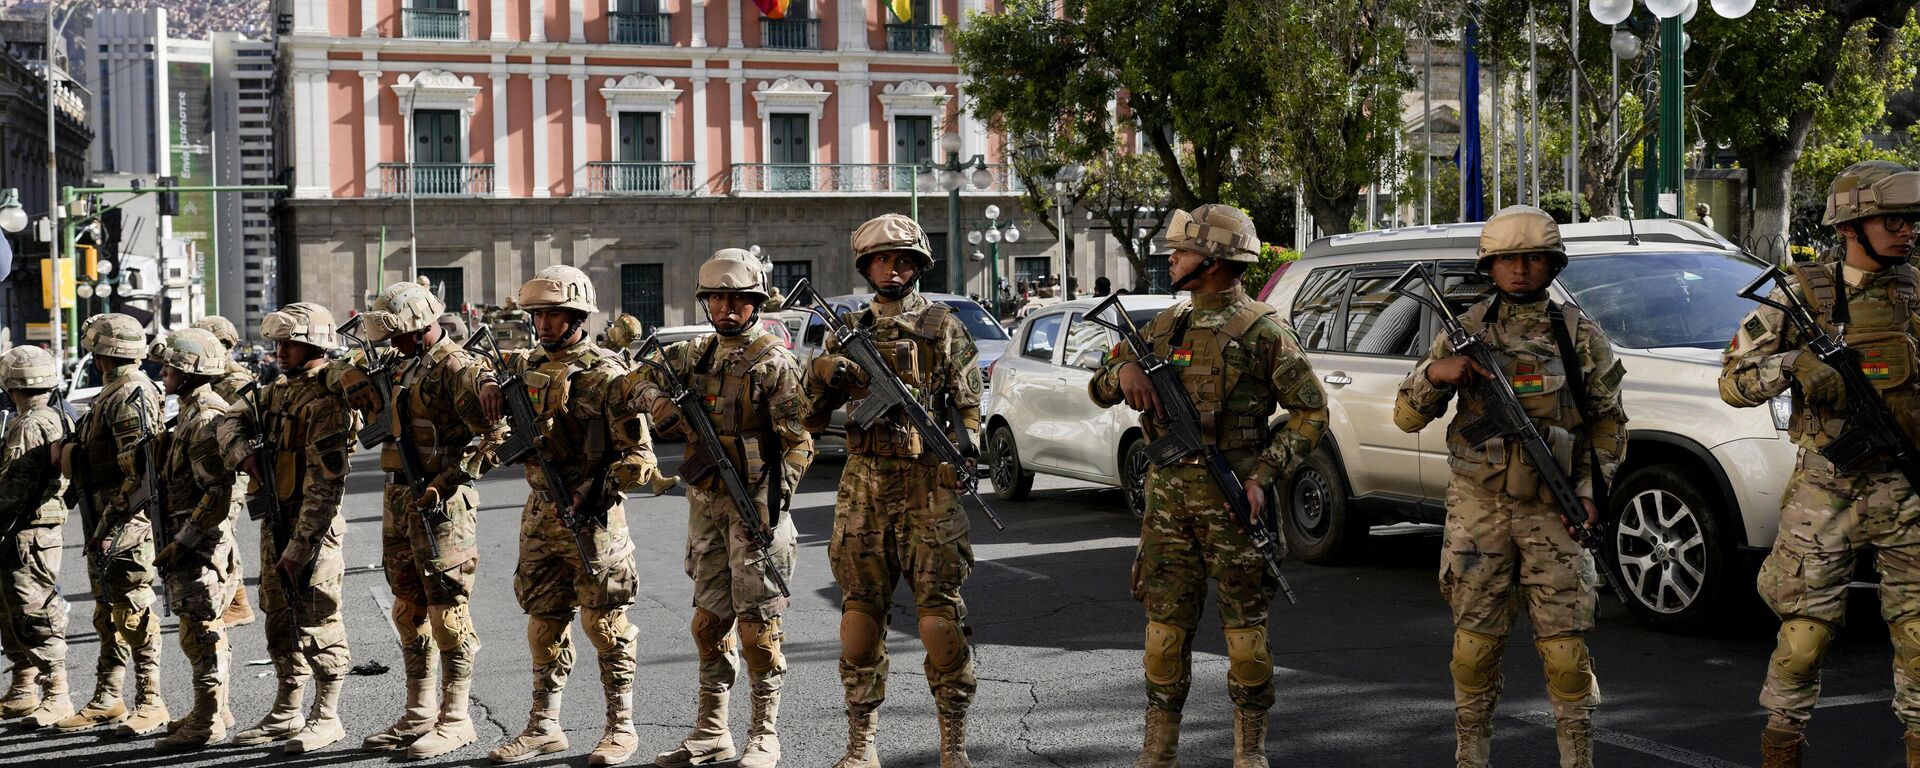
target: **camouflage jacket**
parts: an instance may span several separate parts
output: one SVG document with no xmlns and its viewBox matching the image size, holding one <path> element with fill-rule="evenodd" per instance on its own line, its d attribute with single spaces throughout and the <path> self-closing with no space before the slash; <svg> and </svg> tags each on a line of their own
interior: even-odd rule
<svg viewBox="0 0 1920 768">
<path fill-rule="evenodd" d="M 777 440 L 784 490 L 792 494 L 813 459 L 813 440 L 804 425 L 805 405 L 798 364 L 776 337 L 755 324 L 739 336 L 727 337 L 714 333 L 664 347 L 661 358 L 687 388 L 701 396 L 717 433 L 727 445 L 730 459 L 743 470 L 748 482 L 756 487 L 764 483 L 764 453 L 751 442 Z M 632 410 L 648 412 L 665 396 L 657 370 L 638 365 L 631 376 L 638 378 Z M 697 482 L 709 491 L 722 490 L 718 476 L 709 476 Z M 689 438 L 686 451 L 690 461 L 695 457 L 698 442 Z"/>
<path fill-rule="evenodd" d="M 239 391 L 258 377 L 250 367 L 229 358 L 227 365 L 228 371 L 224 374 L 214 378 L 212 385 L 214 392 L 228 404 L 239 400 Z"/>
<path fill-rule="evenodd" d="M 629 408 L 637 382 L 626 376 L 629 369 L 617 354 L 584 339 L 563 350 L 549 351 L 543 346 L 503 355 L 507 372 L 523 377 L 539 423 L 539 438 L 547 450 L 553 452 L 562 471 L 576 470 L 580 473 L 563 478 L 560 485 L 577 491 L 604 477 L 612 490 L 622 492 L 645 486 L 662 493 L 674 481 L 661 475 L 645 419 Z M 547 492 L 554 484 L 533 460 L 526 462 L 528 482 L 537 493 Z M 621 496 L 609 493 L 600 507 L 618 503 Z"/>
<path fill-rule="evenodd" d="M 164 465 L 159 475 L 167 497 L 167 508 L 173 519 L 170 527 L 175 541 L 183 547 L 197 549 L 209 555 L 219 539 L 223 526 L 233 511 L 234 470 L 222 452 L 217 427 L 229 408 L 228 403 L 217 391 L 218 383 L 209 383 L 181 395 L 175 425 L 163 444 Z"/>
<path fill-rule="evenodd" d="M 234 403 L 221 418 L 218 429 L 221 450 L 230 465 L 239 466 L 249 453 L 248 438 L 260 433 L 276 450 L 273 492 L 283 508 L 294 515 L 291 538 L 283 556 L 303 565 L 311 556 L 339 512 L 348 470 L 355 420 L 345 400 L 325 383 L 326 368 L 321 368 L 285 373 L 261 390 L 255 391 L 263 424 L 254 423 L 252 402 Z"/>
<path fill-rule="evenodd" d="M 106 372 L 103 386 L 93 400 L 89 411 L 77 426 L 77 438 L 83 449 L 86 476 L 82 491 L 91 494 L 95 509 L 100 510 L 99 529 L 90 533 L 96 537 L 136 521 L 138 529 L 148 523 L 144 510 L 129 510 L 125 502 L 138 485 L 141 453 L 138 446 L 143 436 L 139 412 L 144 407 L 156 430 L 162 411 L 162 399 L 155 385 L 133 362 Z"/>
<path fill-rule="evenodd" d="M 1246 480 L 1268 486 L 1283 478 L 1317 446 L 1328 420 L 1325 394 L 1290 329 L 1277 319 L 1270 307 L 1253 299 L 1237 284 L 1225 292 L 1193 294 L 1189 300 L 1163 310 L 1141 333 L 1157 354 L 1182 367 L 1181 382 L 1202 415 L 1202 430 L 1209 442 L 1242 466 L 1247 454 L 1257 454 Z M 1120 386 L 1120 369 L 1137 359 L 1136 351 L 1120 343 L 1089 382 L 1089 395 L 1095 403 L 1107 408 L 1125 401 Z M 1141 414 L 1149 439 L 1157 439 L 1167 429 L 1164 419 L 1156 414 Z M 1285 429 L 1270 433 L 1268 425 L 1278 405 L 1290 414 Z"/>
<path fill-rule="evenodd" d="M 1547 300 L 1518 305 L 1495 295 L 1469 308 L 1460 318 L 1467 331 L 1483 335 L 1505 365 L 1501 373 L 1511 385 L 1532 418 L 1554 445 L 1554 429 L 1566 438 L 1554 446 L 1582 497 L 1596 499 L 1588 446 L 1596 453 L 1602 480 L 1610 484 L 1624 456 L 1626 445 L 1625 416 L 1618 389 L 1626 371 L 1600 327 L 1573 307 L 1562 304 L 1563 322 L 1572 322 L 1571 335 L 1585 384 L 1584 403 L 1577 402 L 1549 320 Z M 1455 355 L 1450 341 L 1442 333 L 1436 337 L 1427 356 L 1416 365 L 1399 388 L 1394 414 L 1397 427 L 1409 432 L 1418 431 L 1444 413 L 1456 393 L 1454 387 L 1435 385 L 1426 376 L 1433 362 Z M 1448 425 L 1449 464 L 1455 472 L 1488 483 L 1519 460 L 1519 452 L 1504 440 L 1489 440 L 1481 445 L 1469 445 L 1460 432 L 1481 411 L 1483 404 L 1462 399 L 1458 415 Z M 1484 325 L 1484 318 L 1494 310 L 1498 299 L 1496 322 Z"/>
<path fill-rule="evenodd" d="M 948 308 L 937 306 L 916 291 L 895 302 L 874 301 L 865 309 L 843 317 L 849 325 L 869 329 L 874 343 L 893 369 L 938 420 L 949 420 L 948 405 L 958 410 L 958 427 L 978 431 L 983 384 L 978 367 L 978 351 L 965 326 Z M 896 416 L 868 430 L 848 425 L 849 452 L 910 457 L 920 455 L 919 436 L 903 418 Z M 817 367 L 809 371 L 804 380 L 807 403 L 805 426 L 814 432 L 827 428 L 831 411 L 865 396 L 865 390 L 829 388 L 824 372 Z M 840 345 L 829 337 L 825 351 L 837 354 Z"/>
<path fill-rule="evenodd" d="M 65 521 L 67 509 L 63 498 L 68 481 L 52 468 L 52 453 L 69 432 L 62 414 L 49 404 L 50 396 L 40 395 L 33 400 L 24 416 L 13 419 L 0 442 L 0 530 L 14 530 L 25 526 L 60 525 Z"/>
<path fill-rule="evenodd" d="M 387 419 L 393 435 L 407 439 L 418 453 L 426 479 L 444 489 L 473 481 L 500 464 L 494 450 L 506 439 L 506 423 L 489 424 L 483 416 L 479 404 L 479 390 L 492 368 L 485 358 L 468 351 L 444 335 L 418 358 L 407 358 L 388 347 L 376 351 L 391 360 L 373 361 L 375 365 L 393 362 L 394 403 L 391 411 L 366 417 Z M 405 469 L 398 441 L 383 445 L 380 464 L 384 471 L 399 473 Z"/>
</svg>

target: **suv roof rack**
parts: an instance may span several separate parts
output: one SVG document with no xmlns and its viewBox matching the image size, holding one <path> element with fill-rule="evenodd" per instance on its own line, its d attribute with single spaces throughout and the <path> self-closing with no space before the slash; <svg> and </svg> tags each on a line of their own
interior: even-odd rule
<svg viewBox="0 0 1920 768">
<path fill-rule="evenodd" d="M 1468 222 L 1351 233 L 1321 238 L 1309 244 L 1302 258 L 1314 258 L 1359 251 L 1370 252 L 1443 248 L 1476 249 L 1483 222 Z M 1685 244 L 1732 250 L 1738 247 L 1718 233 L 1695 222 L 1681 219 L 1637 219 L 1631 222 L 1618 219 L 1561 226 L 1562 240 L 1571 243 L 1591 243 L 1615 241 L 1625 244 L 1632 242 L 1636 234 L 1639 242 Z"/>
</svg>

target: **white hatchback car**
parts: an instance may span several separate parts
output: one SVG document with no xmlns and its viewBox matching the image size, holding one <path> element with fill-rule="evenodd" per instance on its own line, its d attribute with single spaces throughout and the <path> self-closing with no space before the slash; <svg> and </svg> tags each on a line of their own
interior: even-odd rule
<svg viewBox="0 0 1920 768">
<path fill-rule="evenodd" d="M 997 497 L 1018 501 L 1029 493 L 1036 474 L 1057 475 L 1124 489 L 1128 506 L 1136 517 L 1145 514 L 1144 476 L 1148 461 L 1138 414 L 1123 404 L 1101 409 L 1089 399 L 1088 383 L 1118 340 L 1115 333 L 1088 320 L 1086 314 L 1105 299 L 1079 299 L 1039 308 L 1015 327 L 1008 348 L 989 369 L 991 398 L 985 412 L 986 456 Z M 1175 303 L 1177 297 L 1164 295 L 1123 296 L 1120 304 L 1134 324 L 1144 327 L 1156 314 Z"/>
</svg>

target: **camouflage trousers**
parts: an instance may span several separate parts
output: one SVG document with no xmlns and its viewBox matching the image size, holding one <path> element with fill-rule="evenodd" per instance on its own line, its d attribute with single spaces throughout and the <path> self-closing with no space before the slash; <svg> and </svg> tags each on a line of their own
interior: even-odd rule
<svg viewBox="0 0 1920 768">
<path fill-rule="evenodd" d="M 535 692 L 555 693 L 565 688 L 575 659 L 568 627 L 578 609 L 582 628 L 597 652 L 602 684 L 609 703 L 630 701 L 637 662 L 638 629 L 625 616 L 637 593 L 637 574 L 623 509 L 618 503 L 605 513 L 605 524 L 594 528 L 588 542 L 595 573 L 587 573 L 574 535 L 562 524 L 543 492 L 537 490 L 524 506 L 521 524 L 519 557 L 514 579 L 516 598 L 529 619 L 528 636 Z"/>
<path fill-rule="evenodd" d="M 774 544 L 764 559 L 749 539 L 735 512 L 735 505 L 725 492 L 712 492 L 695 487 L 688 490 L 689 518 L 685 571 L 694 583 L 693 606 L 710 614 L 725 627 L 731 627 L 736 620 L 766 624 L 778 621 L 788 603 L 762 569 L 771 567 L 790 583 L 794 567 L 796 530 L 787 515 L 772 529 Z M 732 653 L 702 655 L 700 672 L 702 683 L 731 684 L 738 674 Z M 756 512 L 764 525 L 768 517 L 763 498 L 756 498 Z M 777 689 L 779 680 L 770 681 Z"/>
<path fill-rule="evenodd" d="M 852 607 L 872 611 L 876 620 L 889 616 L 894 586 L 904 578 L 912 590 L 923 628 L 929 617 L 943 616 L 961 628 L 962 636 L 971 632 L 965 626 L 966 608 L 959 592 L 975 562 L 968 537 L 969 521 L 953 490 L 938 485 L 935 471 L 917 460 L 856 454 L 848 458 L 839 488 L 829 554 L 832 572 L 843 593 L 843 618 Z M 873 650 L 850 658 L 846 630 L 842 632 L 841 676 L 849 709 L 861 713 L 874 710 L 883 702 L 889 665 L 885 641 L 885 623 L 880 623 Z M 976 692 L 977 682 L 970 648 L 963 648 L 957 661 L 942 670 L 930 653 L 924 669 L 939 711 L 950 715 L 964 713 Z"/>
<path fill-rule="evenodd" d="M 45 673 L 56 663 L 63 664 L 66 656 L 67 604 L 57 588 L 62 552 L 62 528 L 56 525 L 25 526 L 0 545 L 0 645 L 4 646 L 5 656 L 15 669 L 34 667 Z"/>
<path fill-rule="evenodd" d="M 157 679 L 160 654 L 160 619 L 154 607 L 156 572 L 153 563 L 155 551 L 151 535 L 145 535 L 135 546 L 117 554 L 102 554 L 91 541 L 87 548 L 90 583 L 95 601 L 92 623 L 101 645 L 96 665 L 96 698 L 120 692 L 124 671 L 131 660 L 139 677 Z"/>
<path fill-rule="evenodd" d="M 248 511 L 245 504 L 245 490 L 247 486 L 244 473 L 240 473 L 241 480 L 234 486 L 231 495 L 231 507 L 229 517 L 222 523 L 222 528 L 229 540 L 237 545 L 228 548 L 229 554 L 224 564 L 226 575 L 233 585 L 236 599 L 247 589 L 245 582 L 245 567 L 241 549 L 237 544 L 237 532 L 238 521 L 247 519 Z"/>
<path fill-rule="evenodd" d="M 179 620 L 179 642 L 192 671 L 192 682 L 195 690 L 216 690 L 227 685 L 228 679 L 226 628 L 222 620 L 223 613 L 241 584 L 230 575 L 228 567 L 237 548 L 230 525 L 223 524 L 215 541 L 201 541 L 195 555 L 181 557 L 174 566 L 163 574 L 167 584 L 169 605 Z"/>
<path fill-rule="evenodd" d="M 345 676 L 351 662 L 348 639 L 341 613 L 341 599 L 345 567 L 342 549 L 346 523 L 337 512 L 312 552 L 307 574 L 293 584 L 284 582 L 276 566 L 283 553 L 275 544 L 270 522 L 262 521 L 260 598 L 268 644 L 279 678 L 284 682 L 302 682 L 311 675 L 328 680 Z M 282 502 L 284 509 L 297 509 L 297 502 Z"/>
<path fill-rule="evenodd" d="M 446 653 L 456 666 L 456 674 L 469 671 L 480 643 L 466 608 L 470 598 L 478 559 L 476 524 L 477 491 L 470 485 L 460 485 L 430 519 L 411 509 L 415 496 L 408 485 L 388 483 L 383 496 L 382 559 L 387 582 L 395 598 L 391 615 L 402 644 L 404 670 L 409 679 L 427 679 L 433 675 L 436 653 Z M 436 559 L 429 536 L 438 543 L 440 554 Z M 444 610 L 427 611 L 430 605 Z"/>
<path fill-rule="evenodd" d="M 1224 631 L 1265 627 L 1278 585 L 1266 576 L 1265 564 L 1244 532 L 1233 522 L 1221 495 L 1204 466 L 1174 465 L 1150 468 L 1146 480 L 1148 499 L 1132 576 L 1132 595 L 1144 605 L 1147 621 L 1180 629 L 1175 667 L 1170 674 L 1155 674 L 1150 665 L 1145 683 L 1150 707 L 1180 712 L 1191 687 L 1190 662 L 1194 635 L 1202 616 L 1209 578 L 1216 583 L 1216 601 Z M 1263 711 L 1272 708 L 1275 696 L 1270 673 L 1263 682 L 1248 686 L 1230 676 L 1227 689 L 1237 708 Z"/>
<path fill-rule="evenodd" d="M 1896 651 L 1901 647 L 1901 624 L 1920 618 L 1920 502 L 1899 472 L 1872 472 L 1838 475 L 1823 457 L 1803 450 L 1799 465 L 1789 483 L 1779 521 L 1779 534 L 1756 579 L 1760 596 L 1782 620 L 1809 619 L 1835 628 L 1845 622 L 1847 590 L 1859 557 L 1871 556 L 1880 579 L 1881 614 L 1894 631 Z M 1760 698 L 1774 727 L 1799 731 L 1811 716 L 1820 692 L 1817 655 L 1805 680 L 1781 674 L 1778 664 L 1770 664 Z M 1894 712 L 1909 731 L 1920 731 L 1920 680 L 1906 663 L 1894 664 Z"/>
<path fill-rule="evenodd" d="M 1450 606 L 1456 628 L 1499 639 L 1490 661 L 1493 669 L 1490 689 L 1477 695 L 1456 688 L 1456 714 L 1462 720 L 1482 720 L 1491 717 L 1504 683 L 1497 666 L 1514 621 L 1524 606 L 1536 640 L 1584 636 L 1594 625 L 1599 577 L 1592 557 L 1574 541 L 1554 506 L 1530 499 L 1521 500 L 1483 486 L 1457 474 L 1448 487 L 1447 512 L 1439 577 L 1440 593 Z M 1588 720 L 1600 701 L 1597 684 L 1590 695 L 1573 702 L 1549 695 L 1556 720 Z"/>
</svg>

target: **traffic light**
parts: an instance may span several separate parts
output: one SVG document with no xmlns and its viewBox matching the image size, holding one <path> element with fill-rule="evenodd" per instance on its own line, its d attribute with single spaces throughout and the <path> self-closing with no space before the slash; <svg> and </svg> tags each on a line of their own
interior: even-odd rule
<svg viewBox="0 0 1920 768">
<path fill-rule="evenodd" d="M 179 200 L 178 193 L 172 189 L 178 186 L 178 178 L 170 176 L 163 176 L 158 179 L 158 211 L 160 216 L 179 216 Z"/>
<path fill-rule="evenodd" d="M 88 245 L 74 245 L 78 265 L 78 274 L 89 280 L 98 280 L 100 276 L 98 272 L 98 252 L 96 247 Z"/>
</svg>

